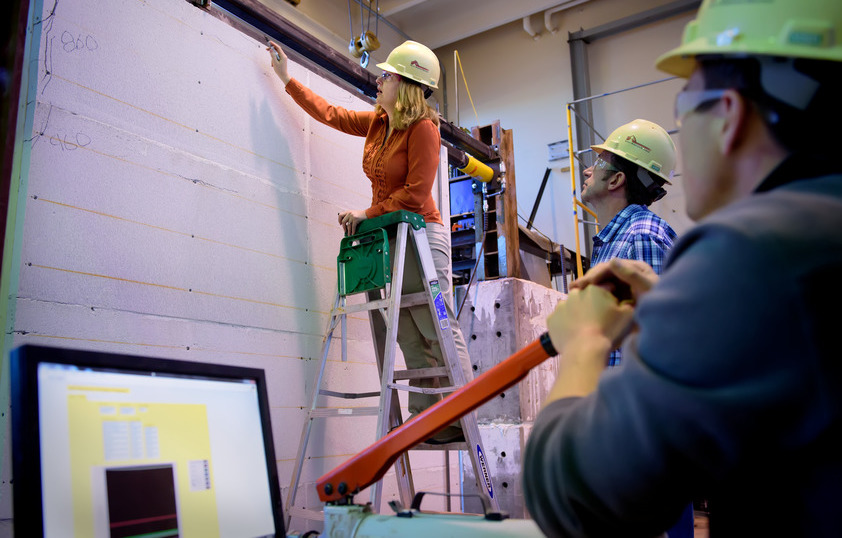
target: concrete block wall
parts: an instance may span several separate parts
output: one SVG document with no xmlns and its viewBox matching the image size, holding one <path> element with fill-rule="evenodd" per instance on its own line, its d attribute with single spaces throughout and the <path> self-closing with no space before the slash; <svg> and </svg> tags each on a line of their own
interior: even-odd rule
<svg viewBox="0 0 842 538">
<path fill-rule="evenodd" d="M 369 207 L 371 186 L 360 167 L 363 139 L 345 135 L 310 119 L 286 94 L 270 67 L 265 46 L 184 0 L 32 0 L 28 67 L 32 85 L 23 87 L 26 123 L 18 136 L 18 222 L 6 233 L 13 236 L 12 269 L 2 277 L 11 284 L 3 305 L 6 316 L 4 350 L 27 343 L 264 368 L 267 374 L 275 450 L 284 499 L 321 356 L 322 341 L 336 290 L 336 258 L 342 233 L 335 220 L 339 210 Z M 308 508 L 319 508 L 310 494 L 316 478 L 373 442 L 376 417 L 322 422 L 315 429 L 301 487 Z M 349 321 L 349 361 L 341 362 L 338 344 L 330 352 L 331 378 L 354 392 L 379 390 L 367 316 L 354 314 Z M 331 102 L 351 109 L 370 110 L 370 103 L 293 63 L 290 73 Z M 444 472 L 441 453 L 416 457 L 418 479 L 443 491 Z M 0 518 L 11 517 L 10 457 L 6 433 L 0 496 Z M 397 498 L 396 481 L 387 474 L 383 500 Z M 3 375 L 2 408 L 8 411 L 8 377 Z M 310 528 L 293 520 L 293 528 Z M 445 213 L 450 204 L 438 200 Z"/>
<path fill-rule="evenodd" d="M 475 375 L 480 375 L 536 339 L 546 331 L 546 318 L 566 295 L 534 282 L 513 278 L 479 281 L 468 292 L 460 318 L 460 325 L 467 340 Z M 523 380 L 480 407 L 477 412 L 479 425 L 496 496 L 502 510 L 517 518 L 528 517 L 524 505 L 520 479 L 521 455 L 533 421 L 557 376 L 559 358 L 551 358 L 531 370 Z M 463 465 L 465 493 L 476 493 L 474 471 L 466 458 Z M 466 510 L 480 512 L 480 504 L 470 499 L 466 504 Z M 464 287 L 459 294 L 464 296 Z"/>
</svg>

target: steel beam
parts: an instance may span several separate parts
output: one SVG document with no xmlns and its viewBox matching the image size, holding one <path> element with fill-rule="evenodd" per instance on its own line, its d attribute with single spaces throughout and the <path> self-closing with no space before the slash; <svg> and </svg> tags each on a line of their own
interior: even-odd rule
<svg viewBox="0 0 842 538">
<path fill-rule="evenodd" d="M 590 43 L 596 40 L 614 35 L 660 20 L 697 9 L 701 5 L 701 0 L 676 0 L 671 3 L 656 7 L 646 11 L 592 28 L 569 34 L 571 40 L 581 40 L 586 43 Z"/>
<path fill-rule="evenodd" d="M 350 86 L 373 102 L 376 95 L 376 77 L 370 72 L 349 59 L 342 53 L 328 46 L 307 32 L 299 28 L 278 14 L 256 0 L 213 0 L 205 8 L 263 44 L 266 35 L 294 53 L 297 59 L 304 59 L 304 63 L 320 72 L 329 74 Z M 233 15 L 238 21 L 232 19 L 225 14 Z"/>
<path fill-rule="evenodd" d="M 587 43 L 582 39 L 575 39 L 569 33 L 569 47 L 571 63 L 573 94 L 573 101 L 583 99 L 589 96 L 591 92 L 587 52 Z M 572 110 L 575 124 L 575 155 L 579 155 L 582 150 L 596 143 L 593 130 L 588 127 L 592 122 L 592 101 L 586 101 L 579 104 Z M 582 172 L 582 165 L 576 167 L 574 181 L 576 188 L 574 196 L 578 196 L 581 191 Z M 586 226 L 585 231 L 585 257 L 590 259 L 592 249 L 591 244 L 592 233 Z M 580 233 L 577 225 L 575 231 L 576 235 Z"/>
</svg>

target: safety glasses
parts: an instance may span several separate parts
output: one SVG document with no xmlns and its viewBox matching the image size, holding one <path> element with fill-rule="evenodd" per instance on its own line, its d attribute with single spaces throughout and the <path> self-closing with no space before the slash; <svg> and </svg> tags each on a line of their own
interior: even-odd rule
<svg viewBox="0 0 842 538">
<path fill-rule="evenodd" d="M 594 161 L 593 168 L 598 169 L 605 170 L 609 172 L 618 172 L 621 170 L 609 163 L 600 156 Z"/>
<path fill-rule="evenodd" d="M 676 97 L 675 102 L 674 116 L 676 125 L 680 127 L 687 115 L 698 110 L 705 106 L 717 102 L 727 90 L 721 89 L 709 89 L 707 90 L 696 90 L 679 92 Z"/>
</svg>

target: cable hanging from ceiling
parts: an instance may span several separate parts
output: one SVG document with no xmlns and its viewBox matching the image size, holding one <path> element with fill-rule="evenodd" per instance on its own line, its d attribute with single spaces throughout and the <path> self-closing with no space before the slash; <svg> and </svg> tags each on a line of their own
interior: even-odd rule
<svg viewBox="0 0 842 538">
<path fill-rule="evenodd" d="M 379 0 L 377 0 L 373 11 L 371 7 L 372 0 L 368 0 L 368 17 L 365 16 L 362 3 L 360 1 L 360 35 L 356 36 L 354 32 L 353 16 L 351 0 L 348 0 L 349 24 L 351 37 L 348 49 L 350 54 L 356 58 L 360 58 L 360 65 L 367 68 L 370 58 L 370 53 L 378 49 L 380 45 L 377 35 L 379 26 Z M 371 30 L 371 19 L 372 11 L 376 12 L 374 33 Z"/>
<path fill-rule="evenodd" d="M 459 55 L 458 50 L 454 49 L 454 56 L 457 64 L 455 68 L 461 72 L 467 94 L 477 121 L 477 124 L 479 124 L 479 120 L 478 115 L 471 96 L 466 77 L 464 70 L 461 63 L 461 59 Z M 458 92 L 457 95 L 457 124 L 459 123 L 458 118 Z M 454 81 L 455 85 L 459 82 Z"/>
</svg>

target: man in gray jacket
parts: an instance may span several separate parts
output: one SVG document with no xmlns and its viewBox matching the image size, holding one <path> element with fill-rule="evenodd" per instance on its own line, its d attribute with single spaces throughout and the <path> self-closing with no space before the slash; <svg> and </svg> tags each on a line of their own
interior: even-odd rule
<svg viewBox="0 0 842 538">
<path fill-rule="evenodd" d="M 674 245 L 660 280 L 642 263 L 616 259 L 591 269 L 547 321 L 551 340 L 561 355 L 559 376 L 529 438 L 524 459 L 523 479 L 527 507 L 543 531 L 550 536 L 655 536 L 669 527 L 694 497 L 709 500 L 711 536 L 839 536 L 838 506 L 842 505 L 842 360 L 836 339 L 842 293 L 842 156 L 834 155 L 842 118 L 842 5 L 836 0 L 790 0 L 740 1 L 704 0 L 696 19 L 687 26 L 681 46 L 658 59 L 659 69 L 688 79 L 676 102 L 688 214 L 700 222 Z M 609 349 L 623 337 L 623 364 L 603 373 Z"/>
</svg>

